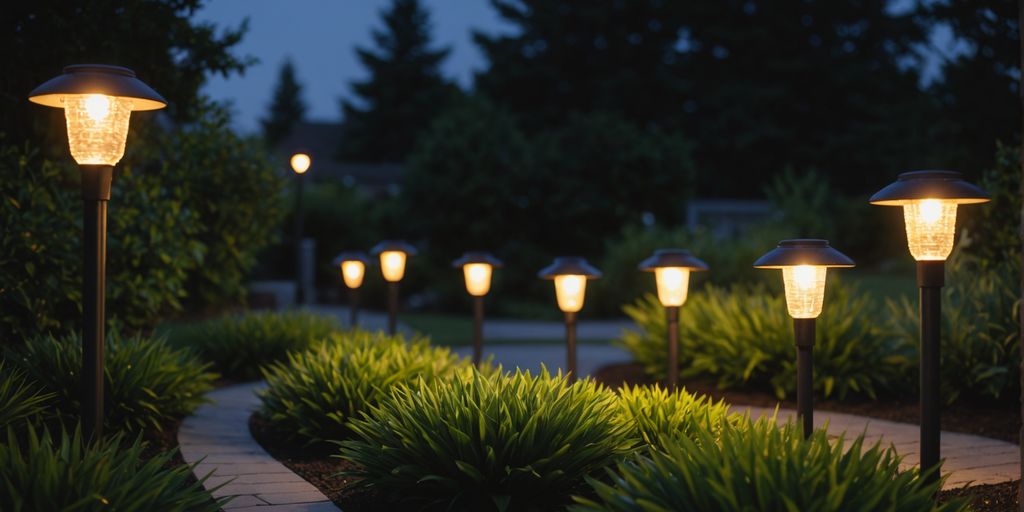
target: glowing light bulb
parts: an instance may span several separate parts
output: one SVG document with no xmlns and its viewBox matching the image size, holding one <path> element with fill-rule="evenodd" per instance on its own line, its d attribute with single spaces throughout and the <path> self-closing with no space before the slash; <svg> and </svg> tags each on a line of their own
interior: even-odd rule
<svg viewBox="0 0 1024 512">
<path fill-rule="evenodd" d="M 406 253 L 399 251 L 385 251 L 380 253 L 380 262 L 383 276 L 386 281 L 393 282 L 399 281 L 403 278 L 404 274 L 406 259 Z"/>
<path fill-rule="evenodd" d="M 356 260 L 349 260 L 341 263 L 341 270 L 344 281 L 347 287 L 354 289 L 359 288 L 362 284 L 365 272 L 365 265 L 362 261 Z"/>
<path fill-rule="evenodd" d="M 564 312 L 577 312 L 582 309 L 584 301 L 586 285 L 586 277 L 581 275 L 560 275 L 554 277 L 554 283 L 556 290 L 556 296 L 559 308 Z"/>
<path fill-rule="evenodd" d="M 294 172 L 298 174 L 303 174 L 311 167 L 311 158 L 309 155 L 302 153 L 296 153 L 291 157 L 290 164 Z"/>
<path fill-rule="evenodd" d="M 95 94 L 86 95 L 68 95 L 63 98 L 70 151 L 76 162 L 81 165 L 114 165 L 123 157 L 132 105 L 131 99 Z"/>
<path fill-rule="evenodd" d="M 798 265 L 799 266 L 783 267 L 784 286 L 788 312 L 792 318 L 815 318 L 820 315 L 823 303 L 827 266 Z"/>
<path fill-rule="evenodd" d="M 91 95 L 87 95 L 84 102 L 84 107 L 88 115 L 93 121 L 101 122 L 106 119 L 110 112 L 110 100 L 107 96 L 95 94 Z"/>
<path fill-rule="evenodd" d="M 485 263 L 470 263 L 463 266 L 465 280 L 468 293 L 473 296 L 483 296 L 487 294 L 490 288 L 492 272 L 492 265 Z"/>
<path fill-rule="evenodd" d="M 686 302 L 688 291 L 689 269 L 674 267 L 661 267 L 655 269 L 655 275 L 658 297 L 663 306 L 681 306 Z"/>
<path fill-rule="evenodd" d="M 903 205 L 909 250 L 916 260 L 945 260 L 951 252 L 954 244 L 956 214 L 957 204 L 952 201 L 945 201 L 937 199 L 926 199 L 913 202 Z"/>
</svg>

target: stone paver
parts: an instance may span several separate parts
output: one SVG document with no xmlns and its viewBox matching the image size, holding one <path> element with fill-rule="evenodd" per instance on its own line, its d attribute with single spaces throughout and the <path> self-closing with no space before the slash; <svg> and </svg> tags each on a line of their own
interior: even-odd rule
<svg viewBox="0 0 1024 512">
<path fill-rule="evenodd" d="M 247 383 L 216 390 L 208 395 L 212 403 L 201 406 L 195 414 L 185 419 L 179 430 L 178 439 L 183 459 L 190 464 L 198 463 L 194 472 L 200 477 L 212 474 L 204 483 L 215 497 L 236 496 L 224 508 L 233 512 L 251 510 L 263 512 L 315 512 L 338 511 L 337 507 L 317 489 L 270 456 L 250 435 L 248 424 L 250 415 L 260 404 L 255 392 L 263 384 Z"/>
</svg>

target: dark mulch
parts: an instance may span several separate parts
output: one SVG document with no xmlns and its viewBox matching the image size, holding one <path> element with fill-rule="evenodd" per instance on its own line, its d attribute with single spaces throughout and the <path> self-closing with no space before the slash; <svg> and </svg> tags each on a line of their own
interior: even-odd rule
<svg viewBox="0 0 1024 512">
<path fill-rule="evenodd" d="M 942 414 L 942 430 L 978 435 L 1015 443 L 1019 442 L 1021 422 L 1019 404 L 989 404 L 973 402 L 944 406 Z M 815 409 L 853 414 L 900 422 L 917 424 L 919 414 L 917 402 L 912 400 L 903 401 L 888 399 L 854 401 L 841 402 L 833 400 L 815 401 Z M 720 390 L 713 381 L 702 379 L 687 379 L 683 383 L 690 392 L 707 395 L 716 400 L 723 399 L 729 404 L 774 407 L 780 402 L 770 390 Z M 653 380 L 644 373 L 642 365 L 637 363 L 607 365 L 594 373 L 593 378 L 611 387 L 618 387 L 624 384 L 653 384 Z M 780 403 L 783 408 L 796 408 L 795 396 Z"/>
<path fill-rule="evenodd" d="M 331 456 L 339 452 L 337 445 L 326 443 L 303 446 L 298 442 L 287 442 L 291 434 L 276 429 L 257 413 L 251 416 L 249 426 L 254 439 L 277 460 L 316 487 L 344 511 L 349 512 L 393 512 L 394 507 L 389 505 L 377 492 L 359 488 L 351 484 L 357 481 L 352 477 L 338 475 L 339 472 L 353 469 L 353 463 Z"/>
<path fill-rule="evenodd" d="M 939 500 L 946 501 L 955 497 L 966 497 L 970 500 L 973 512 L 1015 512 L 1019 510 L 1018 491 L 1020 480 L 996 484 L 972 486 L 967 488 L 947 490 L 940 493 Z"/>
</svg>

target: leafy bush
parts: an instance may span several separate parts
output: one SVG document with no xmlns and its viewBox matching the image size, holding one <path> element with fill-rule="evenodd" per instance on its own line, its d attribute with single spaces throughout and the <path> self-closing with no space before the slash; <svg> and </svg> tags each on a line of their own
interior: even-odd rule
<svg viewBox="0 0 1024 512">
<path fill-rule="evenodd" d="M 755 510 L 871 511 L 878 510 L 921 511 L 961 511 L 970 509 L 963 501 L 953 501 L 937 506 L 932 498 L 942 483 L 925 483 L 914 471 L 900 472 L 899 457 L 893 448 L 882 449 L 878 443 L 865 449 L 863 435 L 848 445 L 843 438 L 831 441 L 824 430 L 817 430 L 805 441 L 799 427 L 792 423 L 780 428 L 770 419 L 763 419 L 748 426 L 736 426 L 723 421 L 719 440 L 710 431 L 698 430 L 696 440 L 683 436 L 645 455 L 638 455 L 608 471 L 610 483 L 587 478 L 597 495 L 594 499 L 577 497 L 573 512 L 641 512 Z"/>
<path fill-rule="evenodd" d="M 618 420 L 632 428 L 634 437 L 649 446 L 656 446 L 665 439 L 683 436 L 699 441 L 700 432 L 706 431 L 715 434 L 720 430 L 721 424 L 729 418 L 740 418 L 740 415 L 729 415 L 729 406 L 722 401 L 714 403 L 707 397 L 690 394 L 683 388 L 672 393 L 656 385 L 650 386 L 622 387 L 619 391 L 619 406 Z"/>
<path fill-rule="evenodd" d="M 261 366 L 285 359 L 289 352 L 305 350 L 315 342 L 326 338 L 340 329 L 338 323 L 331 317 L 302 312 L 275 313 L 261 312 L 220 318 L 194 323 L 172 325 L 166 328 L 169 341 L 173 346 L 193 348 L 204 360 L 213 363 L 214 369 L 228 378 L 242 380 L 252 380 L 259 377 Z"/>
<path fill-rule="evenodd" d="M 161 338 L 125 337 L 114 331 L 107 336 L 104 366 L 105 406 L 104 424 L 111 431 L 128 431 L 152 428 L 159 429 L 173 419 L 191 412 L 204 401 L 203 395 L 210 390 L 217 375 L 207 372 L 209 365 L 202 362 L 189 350 L 172 348 Z M 10 352 L 5 356 L 8 362 L 21 368 L 46 391 L 54 393 L 60 412 L 78 418 L 80 407 L 82 351 L 80 335 L 73 334 L 60 337 L 44 336 L 29 339 L 15 352 Z"/>
<path fill-rule="evenodd" d="M 432 347 L 427 340 L 421 339 L 406 343 L 402 337 L 355 330 L 341 335 L 336 335 L 328 341 L 306 351 L 289 353 L 287 361 L 275 363 L 263 370 L 268 386 L 260 395 L 263 415 L 282 430 L 311 441 L 336 440 L 348 437 L 346 423 L 379 402 L 395 385 L 413 382 L 417 378 L 431 379 L 450 376 L 463 363 L 449 349 Z"/>
<path fill-rule="evenodd" d="M 26 443 L 22 444 L 12 430 L 7 430 L 7 443 L 0 443 L 0 489 L 0 509 L 13 512 L 48 511 L 79 512 L 116 510 L 217 511 L 228 499 L 214 500 L 201 481 L 190 482 L 194 466 L 170 466 L 172 452 L 143 460 L 145 444 L 139 439 L 127 444 L 120 435 L 101 443 L 85 443 L 79 430 L 70 435 L 64 431 L 57 440 L 45 431 L 40 435 L 29 429 Z"/>
<path fill-rule="evenodd" d="M 783 294 L 769 294 L 763 287 L 736 287 L 725 289 L 710 285 L 691 295 L 681 312 L 679 321 L 680 335 L 679 363 L 681 377 L 703 376 L 713 378 L 721 388 L 744 386 L 770 386 L 778 397 L 783 398 L 796 390 L 796 352 L 791 319 L 788 315 Z M 819 396 L 843 398 L 852 394 L 874 397 L 879 389 L 892 382 L 897 374 L 900 355 L 888 340 L 875 331 L 869 319 L 875 314 L 868 296 L 836 280 L 830 282 L 822 314 L 817 320 L 817 337 L 814 349 L 814 389 Z M 617 344 L 629 350 L 637 361 L 643 364 L 647 373 L 658 379 L 664 379 L 667 356 L 665 313 L 656 296 L 650 295 L 623 310 L 640 326 L 640 332 L 625 332 Z"/>
<path fill-rule="evenodd" d="M 49 414 L 47 410 L 55 394 L 43 392 L 36 383 L 27 378 L 23 370 L 16 368 L 11 368 L 6 361 L 0 358 L 0 430 L 4 430 L 10 427 L 21 427 L 27 425 L 34 425 Z"/>
<path fill-rule="evenodd" d="M 361 478 L 359 485 L 375 488 L 387 496 L 399 496 L 411 502 L 458 510 L 515 510 L 550 509 L 562 502 L 581 482 L 582 476 L 611 463 L 630 450 L 634 443 L 627 425 L 608 420 L 617 413 L 616 394 L 588 380 L 568 385 L 563 377 L 549 375 L 546 371 L 536 377 L 527 373 L 483 375 L 471 369 L 460 378 L 421 380 L 411 386 L 400 386 L 362 417 L 349 423 L 357 439 L 342 442 L 342 456 L 359 466 L 352 474 Z"/>
</svg>

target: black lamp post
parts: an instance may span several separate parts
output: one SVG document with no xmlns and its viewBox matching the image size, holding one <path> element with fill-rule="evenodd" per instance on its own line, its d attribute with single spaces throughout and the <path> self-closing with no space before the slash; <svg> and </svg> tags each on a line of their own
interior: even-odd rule
<svg viewBox="0 0 1024 512">
<path fill-rule="evenodd" d="M 473 298 L 474 312 L 473 351 L 473 364 L 479 366 L 482 356 L 484 305 L 484 298 L 490 289 L 493 269 L 502 267 L 503 263 L 490 253 L 479 251 L 465 253 L 458 259 L 453 262 L 453 266 L 463 270 L 467 291 Z"/>
<path fill-rule="evenodd" d="M 397 331 L 397 318 L 399 303 L 399 283 L 404 276 L 406 264 L 408 257 L 416 255 L 417 251 L 414 247 L 403 241 L 388 240 L 380 242 L 370 252 L 379 257 L 383 278 L 388 282 L 388 332 L 393 336 Z"/>
<path fill-rule="evenodd" d="M 577 314 L 583 307 L 587 280 L 601 278 L 601 272 L 596 268 L 592 266 L 582 257 L 561 257 L 555 259 L 553 263 L 539 272 L 538 277 L 554 281 L 557 302 L 560 309 L 565 315 L 567 354 L 567 377 L 569 382 L 574 382 L 577 377 L 577 369 L 576 328 Z"/>
<path fill-rule="evenodd" d="M 797 353 L 797 389 L 798 415 L 802 418 L 804 436 L 809 437 L 813 430 L 813 347 L 815 340 L 815 319 L 820 315 L 823 305 L 827 268 L 850 268 L 854 266 L 854 261 L 828 245 L 828 241 L 816 239 L 782 240 L 777 247 L 754 262 L 754 268 L 782 269 L 788 313 L 793 318 Z"/>
<path fill-rule="evenodd" d="M 102 65 L 75 65 L 64 68 L 63 74 L 44 83 L 30 93 L 29 100 L 37 104 L 64 109 L 71 154 L 81 168 L 81 192 L 84 204 L 83 259 L 83 299 L 82 418 L 84 434 L 94 439 L 102 437 L 103 415 L 103 387 L 104 371 L 106 220 L 107 202 L 110 198 L 113 166 L 123 157 L 131 111 L 164 109 L 167 101 L 136 77 L 133 71 L 123 67 Z"/>
<path fill-rule="evenodd" d="M 361 251 L 347 251 L 339 254 L 334 261 L 335 266 L 339 267 L 343 282 L 349 290 L 350 320 L 349 324 L 351 328 L 356 328 L 358 320 L 359 289 L 364 279 L 366 264 L 369 260 L 366 254 Z"/>
<path fill-rule="evenodd" d="M 303 281 L 303 255 L 302 246 L 304 215 L 303 202 L 304 177 L 311 166 L 311 158 L 305 151 L 297 151 L 290 157 L 290 164 L 295 176 L 296 190 L 295 195 L 296 199 L 294 217 L 294 246 L 296 279 L 295 277 L 296 291 L 296 303 L 302 305 L 308 300 Z"/>
<path fill-rule="evenodd" d="M 709 268 L 706 263 L 692 255 L 689 251 L 681 249 L 661 249 L 639 264 L 639 270 L 654 272 L 659 300 L 666 310 L 668 343 L 667 374 L 666 386 L 669 391 L 675 391 L 678 385 L 679 356 L 678 352 L 679 310 L 687 299 L 690 271 L 705 271 Z"/>
<path fill-rule="evenodd" d="M 963 180 L 960 173 L 949 171 L 915 171 L 900 174 L 897 181 L 884 188 L 870 198 L 871 204 L 903 207 L 909 249 L 917 264 L 917 279 L 920 292 L 920 443 L 920 466 L 922 473 L 936 467 L 940 457 L 941 398 L 940 393 L 940 355 L 941 289 L 944 284 L 944 262 L 951 252 L 954 244 L 957 205 L 989 202 L 989 196 L 981 189 Z M 938 470 L 926 474 L 930 481 L 938 480 Z"/>
</svg>

